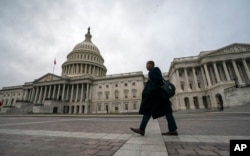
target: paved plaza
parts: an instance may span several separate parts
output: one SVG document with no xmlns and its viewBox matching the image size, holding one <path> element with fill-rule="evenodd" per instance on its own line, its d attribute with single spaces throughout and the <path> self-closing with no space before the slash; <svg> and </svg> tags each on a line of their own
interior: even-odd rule
<svg viewBox="0 0 250 156">
<path fill-rule="evenodd" d="M 42 156 L 58 156 L 64 155 L 75 156 L 82 156 L 99 155 L 108 156 L 112 155 L 117 156 L 168 156 L 207 155 L 229 155 L 229 139 L 250 139 L 250 112 L 248 108 L 242 107 L 242 109 L 234 109 L 234 111 L 226 110 L 223 112 L 180 112 L 174 113 L 178 127 L 179 136 L 162 136 L 161 133 L 167 131 L 167 126 L 166 119 L 162 118 L 155 120 L 151 119 L 147 127 L 145 136 L 141 136 L 130 131 L 129 127 L 138 127 L 141 119 L 139 115 L 116 115 L 110 116 L 106 115 L 90 116 L 83 116 L 39 115 L 0 115 L 0 155 L 21 156 L 31 156 L 29 155 Z"/>
</svg>

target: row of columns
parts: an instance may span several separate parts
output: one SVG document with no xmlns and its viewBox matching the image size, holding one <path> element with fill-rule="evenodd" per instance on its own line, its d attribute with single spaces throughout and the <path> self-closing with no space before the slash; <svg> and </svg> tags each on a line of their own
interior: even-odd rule
<svg viewBox="0 0 250 156">
<path fill-rule="evenodd" d="M 88 83 L 81 83 L 79 84 L 72 84 L 68 85 L 64 84 L 58 84 L 43 86 L 38 86 L 31 89 L 27 89 L 25 92 L 24 96 L 24 100 L 29 101 L 35 103 L 43 103 L 45 99 L 46 98 L 72 102 L 75 101 L 75 102 L 79 101 L 81 102 L 85 100 L 91 99 L 91 92 L 92 86 Z"/>
<path fill-rule="evenodd" d="M 206 88 L 212 86 L 212 78 L 216 78 L 215 79 L 214 81 L 218 83 L 222 81 L 221 78 L 223 73 L 225 75 L 226 81 L 230 81 L 231 80 L 227 65 L 225 61 L 221 61 L 223 70 L 219 72 L 218 69 L 216 62 L 212 62 L 212 66 L 209 67 L 211 67 L 209 71 L 207 62 L 200 67 L 201 69 L 202 80 L 204 83 L 204 87 Z M 234 71 L 236 78 L 237 76 L 238 84 L 240 85 L 244 84 L 239 70 L 236 64 L 236 60 L 232 60 L 231 62 L 233 67 L 233 71 Z M 185 88 L 183 88 L 187 91 L 190 91 L 191 89 L 189 85 L 189 77 L 187 73 L 187 68 L 184 68 L 184 76 Z M 194 84 L 194 90 L 199 90 L 198 81 L 196 73 L 196 67 L 192 67 L 192 72 Z M 250 70 L 248 64 L 247 65 L 246 59 L 242 59 L 243 66 L 249 80 L 250 80 Z M 180 84 L 179 69 L 176 69 L 175 74 L 177 88 L 181 88 Z"/>
<path fill-rule="evenodd" d="M 97 66 L 93 65 L 83 64 L 73 64 L 65 66 L 63 68 L 63 74 L 82 74 L 80 73 L 88 74 L 86 73 L 90 74 L 93 74 L 98 76 L 102 76 L 105 75 L 105 71 L 101 68 Z"/>
<path fill-rule="evenodd" d="M 88 109 L 87 106 L 83 105 L 73 105 L 69 106 L 64 106 L 63 109 L 63 113 L 66 114 L 87 114 L 88 113 Z"/>
</svg>

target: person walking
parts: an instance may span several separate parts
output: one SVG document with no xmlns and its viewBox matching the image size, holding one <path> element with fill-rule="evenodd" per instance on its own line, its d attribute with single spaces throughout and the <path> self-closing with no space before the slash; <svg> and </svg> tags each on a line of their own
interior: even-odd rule
<svg viewBox="0 0 250 156">
<path fill-rule="evenodd" d="M 138 113 L 143 115 L 139 128 L 129 128 L 134 132 L 140 134 L 143 136 L 145 135 L 145 130 L 148 122 L 150 118 L 156 119 L 160 117 L 165 116 L 167 120 L 169 132 L 162 133 L 162 135 L 178 135 L 176 123 L 172 113 L 171 101 L 170 101 L 168 97 L 167 100 L 163 100 L 160 95 L 161 88 L 160 90 L 160 88 L 163 84 L 164 83 L 161 71 L 158 67 L 155 67 L 155 65 L 154 61 L 148 61 L 146 64 L 146 69 L 149 71 L 148 76 L 148 80 L 143 90 L 142 95 L 141 105 Z"/>
</svg>

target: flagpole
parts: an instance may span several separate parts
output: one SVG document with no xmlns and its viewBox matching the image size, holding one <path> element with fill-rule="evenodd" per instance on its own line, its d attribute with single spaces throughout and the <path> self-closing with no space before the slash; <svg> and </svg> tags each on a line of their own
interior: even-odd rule
<svg viewBox="0 0 250 156">
<path fill-rule="evenodd" d="M 53 66 L 53 70 L 52 74 L 54 74 L 55 64 Z"/>
<path fill-rule="evenodd" d="M 54 71 L 56 63 L 56 57 L 54 60 L 53 70 L 52 74 L 54 74 Z"/>
</svg>

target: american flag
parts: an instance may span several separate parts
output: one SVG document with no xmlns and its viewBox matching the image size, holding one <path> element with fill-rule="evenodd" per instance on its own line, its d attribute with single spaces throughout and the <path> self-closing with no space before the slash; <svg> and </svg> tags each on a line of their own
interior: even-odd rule
<svg viewBox="0 0 250 156">
<path fill-rule="evenodd" d="M 56 59 L 54 59 L 54 64 L 56 64 Z"/>
</svg>

